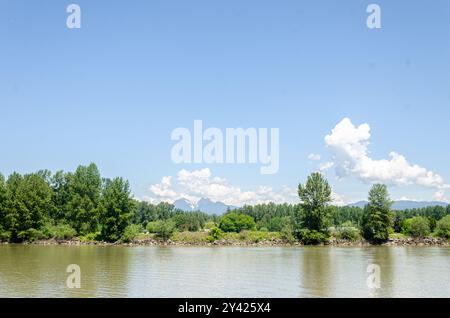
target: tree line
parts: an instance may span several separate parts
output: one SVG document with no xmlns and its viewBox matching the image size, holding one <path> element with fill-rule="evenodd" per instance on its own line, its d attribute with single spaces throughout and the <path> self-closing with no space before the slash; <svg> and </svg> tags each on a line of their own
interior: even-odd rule
<svg viewBox="0 0 450 318">
<path fill-rule="evenodd" d="M 331 187 L 321 173 L 312 173 L 303 184 L 298 185 L 299 204 L 264 204 L 244 207 L 228 211 L 223 216 L 211 215 L 200 211 L 184 212 L 167 203 L 152 204 L 133 199 L 128 181 L 120 177 L 111 179 L 102 178 L 96 164 L 80 166 L 73 172 L 59 171 L 53 174 L 47 170 L 26 174 L 12 173 L 6 180 L 0 173 L 0 241 L 19 242 L 47 239 L 67 240 L 76 237 L 85 241 L 125 242 L 134 240 L 142 234 L 149 234 L 166 241 L 176 232 L 192 232 L 205 231 L 209 233 L 208 240 L 212 241 L 220 239 L 223 233 L 249 231 L 278 232 L 283 239 L 291 241 L 298 240 L 306 244 L 315 244 L 328 241 L 331 236 L 342 239 L 355 240 L 362 237 L 375 243 L 384 242 L 393 233 L 415 236 L 426 236 L 432 233 L 439 236 L 450 238 L 450 207 L 430 207 L 419 209 L 396 211 L 391 210 L 392 203 L 386 186 L 381 184 L 374 185 L 368 195 L 369 202 L 365 208 L 351 207 L 338 207 L 331 205 Z"/>
<path fill-rule="evenodd" d="M 393 202 L 390 198 L 386 185 L 380 184 L 374 184 L 368 195 L 368 203 L 364 208 L 347 206 L 339 207 L 331 205 L 331 188 L 327 180 L 319 173 L 312 173 L 304 184 L 299 184 L 298 191 L 300 203 L 296 204 L 283 204 L 277 205 L 272 203 L 252 206 L 247 206 L 228 212 L 237 214 L 241 213 L 250 216 L 254 221 L 257 229 L 284 233 L 284 237 L 293 237 L 305 243 L 314 244 L 328 241 L 331 236 L 341 239 L 352 240 L 363 238 L 374 243 L 382 243 L 389 239 L 390 235 L 397 233 L 398 234 L 416 237 L 424 237 L 433 234 L 440 237 L 450 239 L 450 204 L 446 207 L 436 206 L 395 211 L 391 209 Z"/>
<path fill-rule="evenodd" d="M 82 240 L 90 241 L 94 240 L 112 242 L 127 240 L 138 232 L 143 231 L 148 223 L 160 221 L 165 222 L 170 220 L 176 229 L 190 231 L 197 231 L 203 228 L 207 220 L 215 221 L 215 216 L 210 216 L 205 213 L 197 212 L 188 213 L 174 208 L 172 204 L 162 203 L 155 205 L 133 199 L 130 189 L 129 182 L 119 177 L 111 179 L 102 178 L 96 164 L 91 164 L 87 166 L 80 166 L 73 172 L 67 172 L 59 171 L 53 174 L 47 170 L 42 170 L 35 173 L 25 174 L 13 173 L 6 179 L 0 173 L 0 241 L 20 242 L 54 238 L 60 240 L 78 237 Z"/>
</svg>

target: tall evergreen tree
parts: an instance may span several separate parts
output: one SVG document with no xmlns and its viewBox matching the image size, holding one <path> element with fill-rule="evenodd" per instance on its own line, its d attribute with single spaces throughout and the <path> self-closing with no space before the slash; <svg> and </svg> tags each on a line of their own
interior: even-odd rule
<svg viewBox="0 0 450 318">
<path fill-rule="evenodd" d="M 390 198 L 386 185 L 380 184 L 374 184 L 369 193 L 368 202 L 366 206 L 363 221 L 363 234 L 366 239 L 375 242 L 382 242 L 388 240 L 389 236 L 389 230 L 393 223 L 391 209 L 393 202 Z"/>
</svg>

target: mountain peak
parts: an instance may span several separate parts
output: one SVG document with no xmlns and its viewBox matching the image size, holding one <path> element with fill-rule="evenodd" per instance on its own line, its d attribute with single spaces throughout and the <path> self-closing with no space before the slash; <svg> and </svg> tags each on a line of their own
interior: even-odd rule
<svg viewBox="0 0 450 318">
<path fill-rule="evenodd" d="M 195 204 L 191 202 L 184 198 L 182 198 L 177 200 L 173 203 L 176 208 L 185 211 L 199 211 L 210 214 L 223 214 L 229 209 L 233 209 L 237 207 L 224 204 L 223 202 L 215 202 L 208 198 L 202 198 Z"/>
</svg>

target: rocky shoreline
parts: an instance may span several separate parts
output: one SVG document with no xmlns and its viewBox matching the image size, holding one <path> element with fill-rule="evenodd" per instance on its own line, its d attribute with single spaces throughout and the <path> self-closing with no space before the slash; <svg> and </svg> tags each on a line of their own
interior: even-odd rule
<svg viewBox="0 0 450 318">
<path fill-rule="evenodd" d="M 76 246 L 121 246 L 125 247 L 142 246 L 171 247 L 192 247 L 196 246 L 201 247 L 288 247 L 305 246 L 300 242 L 289 242 L 277 239 L 275 240 L 255 242 L 219 240 L 211 243 L 205 242 L 184 242 L 168 240 L 169 241 L 160 241 L 153 239 L 137 240 L 130 243 L 111 243 L 95 241 L 85 242 L 78 240 L 42 240 L 29 243 L 20 243 L 24 245 L 53 245 Z M 355 241 L 338 240 L 333 238 L 327 243 L 319 245 L 322 246 L 345 247 L 389 246 L 414 246 L 418 247 L 427 246 L 450 246 L 450 241 L 438 238 L 397 238 L 391 239 L 384 243 L 379 245 L 375 245 L 365 240 Z M 5 245 L 11 243 L 0 243 Z"/>
</svg>

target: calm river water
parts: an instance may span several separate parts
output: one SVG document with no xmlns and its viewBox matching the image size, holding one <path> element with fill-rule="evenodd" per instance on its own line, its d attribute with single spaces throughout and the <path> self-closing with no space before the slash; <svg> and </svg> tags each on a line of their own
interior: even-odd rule
<svg viewBox="0 0 450 318">
<path fill-rule="evenodd" d="M 106 247 L 84 246 L 80 247 L 4 245 L 0 247 L 0 297 L 450 297 L 450 248 L 428 247 L 375 247 L 353 248 L 321 247 L 274 248 L 198 247 Z M 68 274 L 66 270 L 69 264 L 78 264 L 81 270 L 81 289 L 69 289 L 66 285 Z M 370 275 L 367 271 L 369 264 L 378 264 L 380 271 L 380 289 L 370 289 L 366 281 Z"/>
</svg>

